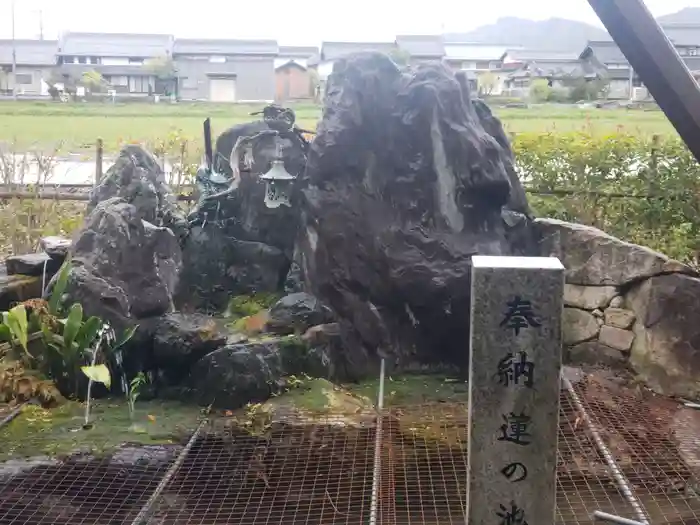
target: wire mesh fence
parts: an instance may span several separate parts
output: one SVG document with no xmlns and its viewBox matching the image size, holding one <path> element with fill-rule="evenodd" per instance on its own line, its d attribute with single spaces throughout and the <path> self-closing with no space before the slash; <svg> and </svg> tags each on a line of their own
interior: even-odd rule
<svg viewBox="0 0 700 525">
<path fill-rule="evenodd" d="M 107 456 L 84 454 L 61 460 L 37 459 L 35 464 L 9 462 L 0 465 L 0 523 L 5 524 L 223 524 L 436 524 L 464 522 L 467 473 L 468 412 L 466 404 L 446 402 L 411 406 L 391 406 L 378 413 L 283 419 L 251 427 L 232 417 L 211 417 L 189 447 L 178 445 L 141 447 L 125 446 Z M 591 514 L 597 510 L 635 520 L 638 514 L 620 486 L 600 446 L 601 441 L 651 524 L 700 525 L 699 471 L 700 467 L 700 413 L 668 400 L 639 394 L 589 376 L 572 387 L 575 395 L 562 388 L 557 473 L 557 525 L 592 523 Z"/>
</svg>

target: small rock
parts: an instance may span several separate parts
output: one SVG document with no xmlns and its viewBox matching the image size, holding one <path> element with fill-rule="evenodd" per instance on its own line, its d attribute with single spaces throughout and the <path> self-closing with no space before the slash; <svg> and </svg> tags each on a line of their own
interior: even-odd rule
<svg viewBox="0 0 700 525">
<path fill-rule="evenodd" d="M 620 296 L 615 296 L 611 301 L 609 307 L 612 308 L 623 308 L 624 306 L 624 297 Z"/>
<path fill-rule="evenodd" d="M 52 258 L 62 262 L 67 256 L 72 244 L 71 240 L 56 236 L 49 236 L 40 239 L 40 246 L 42 250 Z"/>
<path fill-rule="evenodd" d="M 154 334 L 153 344 L 154 364 L 156 368 L 165 372 L 168 382 L 175 383 L 187 377 L 192 365 L 205 355 L 226 345 L 228 341 L 228 332 L 223 325 L 223 321 L 201 314 L 170 313 L 159 319 Z"/>
<path fill-rule="evenodd" d="M 313 296 L 304 292 L 300 292 L 285 296 L 272 306 L 266 328 L 269 332 L 280 334 L 303 333 L 310 327 L 323 324 L 331 320 L 331 315 L 329 310 L 324 306 Z"/>
<path fill-rule="evenodd" d="M 613 327 L 627 330 L 631 328 L 636 318 L 635 314 L 632 311 L 620 308 L 608 308 L 605 312 L 605 324 Z"/>
<path fill-rule="evenodd" d="M 612 299 L 617 293 L 617 289 L 613 286 L 586 286 L 566 284 L 564 290 L 564 299 L 565 305 L 588 310 L 592 310 L 607 307 Z"/>
<path fill-rule="evenodd" d="M 42 293 L 42 278 L 35 276 L 13 275 L 9 276 L 4 272 L 4 267 L 0 266 L 0 311 L 8 311 L 12 306 L 18 302 L 33 298 L 41 297 Z"/>
<path fill-rule="evenodd" d="M 602 310 L 600 309 L 596 309 L 591 313 L 597 318 L 603 318 L 604 316 L 604 314 Z"/>
<path fill-rule="evenodd" d="M 626 357 L 621 351 L 606 345 L 598 341 L 590 341 L 578 344 L 568 349 L 567 354 L 568 355 L 567 364 L 572 365 L 588 365 L 593 366 L 597 365 L 610 366 L 618 366 L 626 362 Z"/>
<path fill-rule="evenodd" d="M 41 252 L 37 253 L 11 256 L 7 258 L 6 263 L 7 275 L 22 275 L 41 276 L 45 271 L 50 277 L 57 272 L 62 264 L 53 259 L 46 253 Z"/>
<path fill-rule="evenodd" d="M 574 308 L 565 308 L 563 318 L 563 337 L 565 345 L 572 345 L 595 338 L 598 334 L 600 329 L 599 325 L 595 317 L 589 312 Z"/>
<path fill-rule="evenodd" d="M 199 404 L 231 409 L 239 408 L 250 402 L 264 401 L 274 393 L 283 375 L 282 362 L 278 347 L 279 340 L 268 341 L 227 346 L 210 353 L 201 359 L 194 365 L 189 381 L 189 386 L 194 398 Z"/>
<path fill-rule="evenodd" d="M 619 328 L 605 325 L 600 330 L 599 339 L 600 343 L 624 352 L 628 352 L 631 348 L 635 337 L 633 332 Z"/>
</svg>

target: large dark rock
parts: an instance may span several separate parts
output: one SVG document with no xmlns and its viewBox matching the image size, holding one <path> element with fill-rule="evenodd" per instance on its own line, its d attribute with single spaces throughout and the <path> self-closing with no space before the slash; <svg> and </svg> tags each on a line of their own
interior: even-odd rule
<svg viewBox="0 0 700 525">
<path fill-rule="evenodd" d="M 345 357 L 346 353 L 341 346 L 337 327 L 333 325 L 323 325 L 312 329 L 302 337 L 284 337 L 237 344 L 231 344 L 207 354 L 194 365 L 186 387 L 187 395 L 201 404 L 212 404 L 217 407 L 235 409 L 249 402 L 263 401 L 287 385 L 287 377 L 293 375 L 305 375 L 316 378 L 333 379 L 347 379 L 348 361 Z"/>
<path fill-rule="evenodd" d="M 232 296 L 244 294 L 279 291 L 291 266 L 298 223 L 297 192 L 292 193 L 293 207 L 268 208 L 264 203 L 266 186 L 259 176 L 269 170 L 277 151 L 274 139 L 268 136 L 256 141 L 252 150 L 254 162 L 244 170 L 232 171 L 229 161 L 232 150 L 238 139 L 270 128 L 265 122 L 237 125 L 218 137 L 215 153 L 214 174 L 209 174 L 203 169 L 196 175 L 201 199 L 188 217 L 191 228 L 190 236 L 183 243 L 184 266 L 177 306 L 185 309 L 222 310 Z M 295 175 L 301 174 L 305 165 L 305 155 L 300 143 L 290 138 L 280 138 L 286 171 Z"/>
<path fill-rule="evenodd" d="M 180 310 L 198 310 L 210 312 L 223 312 L 233 296 L 262 292 L 273 292 L 279 289 L 289 268 L 289 259 L 283 250 L 265 243 L 244 240 L 228 234 L 226 229 L 211 222 L 202 226 L 193 226 L 183 248 L 183 268 L 176 296 L 176 304 Z"/>
<path fill-rule="evenodd" d="M 207 355 L 194 365 L 189 381 L 189 386 L 192 398 L 200 404 L 232 409 L 238 408 L 249 402 L 262 401 L 278 390 L 283 375 L 282 360 L 275 340 L 257 343 L 226 346 Z"/>
<path fill-rule="evenodd" d="M 352 352 L 359 357 L 365 352 L 370 360 L 380 352 L 401 364 L 416 362 L 447 362 L 466 366 L 468 359 L 471 255 L 477 254 L 506 255 L 536 255 L 536 245 L 529 241 L 524 193 L 514 172 L 512 152 L 497 120 L 484 107 L 474 108 L 465 82 L 461 82 L 443 65 L 425 65 L 411 72 L 400 72 L 387 56 L 365 52 L 337 61 L 328 83 L 324 114 L 309 155 L 306 177 L 308 186 L 303 192 L 299 245 L 308 290 L 333 309 Z"/>
<path fill-rule="evenodd" d="M 157 320 L 153 335 L 153 361 L 152 365 L 159 373 L 166 384 L 176 384 L 188 377 L 191 367 L 202 357 L 226 345 L 231 333 L 225 326 L 223 320 L 199 314 L 168 313 Z"/>
<path fill-rule="evenodd" d="M 87 315 L 96 315 L 111 323 L 118 333 L 137 320 L 161 315 L 173 310 L 173 294 L 177 281 L 181 260 L 180 247 L 171 229 L 156 226 L 142 219 L 136 207 L 119 198 L 113 198 L 98 204 L 85 220 L 85 224 L 76 236 L 72 249 L 70 277 L 66 291 L 68 304 L 80 301 Z"/>
<path fill-rule="evenodd" d="M 298 292 L 286 296 L 281 299 L 270 308 L 269 317 L 265 329 L 270 332 L 283 335 L 295 333 L 299 334 L 303 333 L 312 326 L 324 324 L 332 320 L 331 313 L 328 308 L 321 304 L 316 297 L 304 292 Z"/>
<path fill-rule="evenodd" d="M 166 182 L 164 172 L 153 155 L 138 145 L 127 145 L 120 152 L 113 166 L 109 168 L 102 179 L 92 193 L 88 206 L 88 214 L 101 202 L 118 196 L 135 207 L 139 216 L 144 220 L 156 225 L 170 228 L 179 239 L 187 235 L 187 222 L 184 214 L 177 204 L 176 198 Z"/>
</svg>

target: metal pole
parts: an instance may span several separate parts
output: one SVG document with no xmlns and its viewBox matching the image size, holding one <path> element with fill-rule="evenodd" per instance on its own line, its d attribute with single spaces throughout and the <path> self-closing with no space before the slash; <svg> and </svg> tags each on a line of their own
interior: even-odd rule
<svg viewBox="0 0 700 525">
<path fill-rule="evenodd" d="M 595 511 L 592 518 L 596 521 L 602 521 L 611 523 L 615 523 L 621 525 L 644 525 L 637 521 L 631 520 L 621 517 L 610 514 L 600 511 Z"/>
<path fill-rule="evenodd" d="M 199 425 L 185 446 L 171 466 L 165 474 L 156 488 L 133 521 L 131 525 L 144 525 L 149 522 L 155 504 L 169 482 L 183 463 L 187 455 L 197 440 L 203 428 L 208 421 L 205 418 Z"/>
<path fill-rule="evenodd" d="M 17 100 L 16 73 L 16 52 L 15 29 L 15 0 L 11 0 L 11 25 L 12 53 L 12 91 L 13 99 Z"/>
<path fill-rule="evenodd" d="M 374 462 L 370 512 L 369 525 L 376 525 L 377 521 L 378 493 L 379 489 L 381 462 L 382 419 L 383 418 L 384 398 L 385 364 L 384 358 L 382 358 L 380 367 L 379 390 L 377 404 L 377 419 L 375 439 Z"/>
<path fill-rule="evenodd" d="M 611 472 L 621 492 L 630 504 L 637 516 L 638 522 L 642 525 L 650 525 L 649 519 L 640 501 L 633 493 L 628 481 L 618 466 L 614 458 L 605 444 L 596 426 L 591 419 L 568 378 L 562 375 L 561 380 L 572 399 L 583 420 L 590 432 L 596 446 L 603 457 Z M 605 515 L 608 517 L 612 515 Z"/>
</svg>

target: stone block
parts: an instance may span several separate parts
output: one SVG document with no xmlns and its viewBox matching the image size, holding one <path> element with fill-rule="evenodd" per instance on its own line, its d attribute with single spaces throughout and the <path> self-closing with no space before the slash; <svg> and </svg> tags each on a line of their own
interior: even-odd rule
<svg viewBox="0 0 700 525">
<path fill-rule="evenodd" d="M 557 258 L 489 257 L 475 256 L 472 260 L 472 329 L 469 384 L 470 392 L 467 522 L 476 524 L 505 523 L 507 518 L 498 519 L 499 515 L 514 514 L 522 523 L 541 524 L 554 522 L 556 465 L 562 341 L 561 335 L 564 277 L 564 268 Z M 591 314 L 580 311 L 589 316 L 597 330 L 597 324 Z"/>
<path fill-rule="evenodd" d="M 635 337 L 633 332 L 619 328 L 605 325 L 601 328 L 599 336 L 599 342 L 612 348 L 625 352 L 629 352 L 632 346 Z"/>
</svg>

